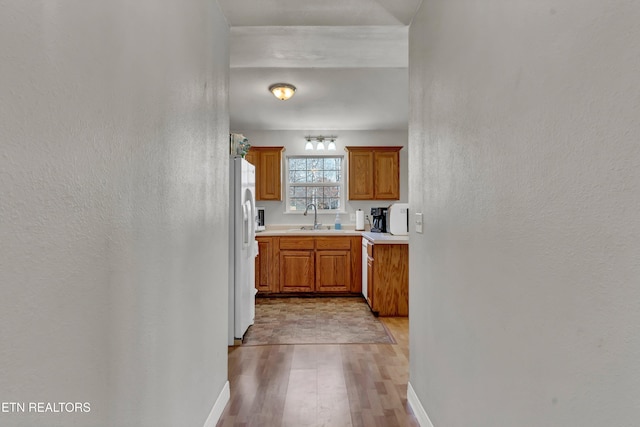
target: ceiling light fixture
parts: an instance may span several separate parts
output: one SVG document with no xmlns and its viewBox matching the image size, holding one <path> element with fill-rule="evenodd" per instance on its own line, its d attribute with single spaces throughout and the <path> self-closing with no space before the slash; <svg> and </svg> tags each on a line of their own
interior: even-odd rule
<svg viewBox="0 0 640 427">
<path fill-rule="evenodd" d="M 316 150 L 321 151 L 325 150 L 325 139 L 330 141 L 326 147 L 327 150 L 336 151 L 336 146 L 335 141 L 337 138 L 337 136 L 325 136 L 319 135 L 317 136 L 306 136 L 305 139 L 306 139 L 305 150 L 312 150 L 314 149 L 312 141 L 317 141 Z"/>
<path fill-rule="evenodd" d="M 290 99 L 294 94 L 296 90 L 296 87 L 290 84 L 284 83 L 277 83 L 269 86 L 269 91 L 277 98 L 283 101 Z"/>
</svg>

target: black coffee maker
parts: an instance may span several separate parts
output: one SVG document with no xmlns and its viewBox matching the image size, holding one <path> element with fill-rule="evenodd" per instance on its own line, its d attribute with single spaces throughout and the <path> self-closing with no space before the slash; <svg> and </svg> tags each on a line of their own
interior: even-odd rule
<svg viewBox="0 0 640 427">
<path fill-rule="evenodd" d="M 376 208 L 371 208 L 372 224 L 371 232 L 376 232 L 387 233 L 387 220 L 386 222 L 387 214 L 387 207 L 374 207 Z"/>
</svg>

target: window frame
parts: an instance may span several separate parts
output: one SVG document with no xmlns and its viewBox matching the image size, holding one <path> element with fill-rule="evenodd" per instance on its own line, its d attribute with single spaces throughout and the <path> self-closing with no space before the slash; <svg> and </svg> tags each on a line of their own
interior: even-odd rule
<svg viewBox="0 0 640 427">
<path fill-rule="evenodd" d="M 338 154 L 332 154 L 310 155 L 305 154 L 301 155 L 286 155 L 284 165 L 285 187 L 285 214 L 303 214 L 305 211 L 290 210 L 290 189 L 292 186 L 311 187 L 339 187 L 339 197 L 340 209 L 317 209 L 318 214 L 338 213 L 343 214 L 346 212 L 345 206 L 346 200 L 346 187 L 345 183 L 346 165 L 346 156 Z M 302 183 L 298 184 L 290 182 L 290 159 L 308 159 L 310 158 L 336 158 L 340 159 L 340 178 L 337 182 L 317 183 Z"/>
</svg>

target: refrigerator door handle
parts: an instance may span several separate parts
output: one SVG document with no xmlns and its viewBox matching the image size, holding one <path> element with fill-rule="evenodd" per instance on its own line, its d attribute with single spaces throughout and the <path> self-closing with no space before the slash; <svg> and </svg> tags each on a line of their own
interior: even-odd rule
<svg viewBox="0 0 640 427">
<path fill-rule="evenodd" d="M 249 219 L 250 217 L 249 213 L 250 207 L 250 202 L 246 201 L 242 206 L 243 216 L 243 226 L 242 224 L 243 232 L 243 247 L 248 247 L 250 238 L 250 223 Z"/>
</svg>

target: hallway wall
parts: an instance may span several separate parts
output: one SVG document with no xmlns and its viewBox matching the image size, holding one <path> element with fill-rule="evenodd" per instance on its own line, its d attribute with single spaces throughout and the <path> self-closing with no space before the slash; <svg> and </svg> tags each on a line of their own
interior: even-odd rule
<svg viewBox="0 0 640 427">
<path fill-rule="evenodd" d="M 410 210 L 424 212 L 425 234 L 411 234 L 410 306 L 411 384 L 435 427 L 555 426 L 632 426 L 640 420 L 640 285 L 640 85 L 640 3 L 621 0 L 605 2 L 597 0 L 535 2 L 519 0 L 475 1 L 425 0 L 410 28 L 410 64 L 409 191 Z"/>
<path fill-rule="evenodd" d="M 227 380 L 227 347 L 228 185 L 228 146 L 228 26 L 215 1 L 132 2 L 128 1 L 0 1 L 0 284 L 0 402 L 89 402 L 89 413 L 0 413 L 0 426 L 202 426 Z"/>
</svg>

